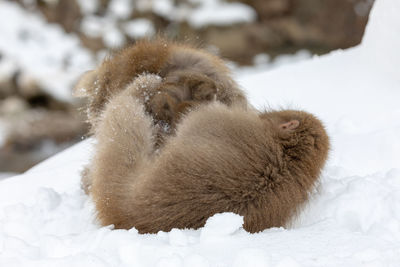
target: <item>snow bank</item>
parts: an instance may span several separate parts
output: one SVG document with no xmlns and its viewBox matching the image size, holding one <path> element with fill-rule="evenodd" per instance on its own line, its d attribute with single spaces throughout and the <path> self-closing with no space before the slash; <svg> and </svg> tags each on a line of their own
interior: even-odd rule
<svg viewBox="0 0 400 267">
<path fill-rule="evenodd" d="M 79 188 L 79 172 L 90 157 L 92 141 L 87 140 L 46 161 L 24 174 L 0 182 L 0 266 L 211 266 L 352 266 L 398 266 L 400 260 L 400 107 L 397 102 L 400 97 L 399 64 L 397 48 L 386 43 L 397 43 L 400 39 L 398 32 L 400 5 L 398 0 L 377 0 L 372 12 L 371 19 L 362 45 L 353 49 L 337 52 L 305 62 L 263 73 L 247 74 L 240 79 L 253 103 L 259 107 L 295 107 L 313 112 L 324 120 L 333 142 L 332 154 L 311 202 L 289 228 L 272 228 L 257 234 L 250 234 L 241 229 L 242 217 L 231 213 L 217 214 L 208 220 L 205 227 L 196 231 L 173 229 L 170 233 L 160 232 L 155 235 L 139 235 L 136 230 L 112 230 L 108 227 L 99 227 L 94 220 L 94 211 L 92 203 Z"/>
<path fill-rule="evenodd" d="M 258 107 L 277 108 L 284 107 L 305 109 L 318 115 L 325 123 L 332 139 L 333 147 L 330 163 L 335 166 L 340 166 L 348 170 L 352 174 L 364 175 L 382 171 L 388 171 L 392 168 L 398 166 L 400 157 L 400 143 L 398 139 L 400 132 L 400 109 L 398 103 L 400 88 L 400 69 L 396 66 L 400 65 L 400 54 L 397 49 L 400 45 L 400 20 L 396 14 L 400 9 L 400 2 L 392 0 L 379 0 L 372 9 L 371 16 L 362 45 L 345 51 L 336 51 L 326 56 L 316 57 L 312 60 L 273 70 L 269 72 L 263 72 L 245 76 L 240 78 L 240 82 L 248 89 L 251 101 Z"/>
<path fill-rule="evenodd" d="M 400 43 L 400 21 L 398 18 L 400 6 L 400 1 L 385 0 L 377 1 L 377 2 L 371 11 L 370 18 L 373 22 L 367 25 L 364 37 L 362 43 L 364 50 L 365 56 L 367 60 L 367 64 L 381 68 L 392 75 L 397 77 L 400 80 L 399 72 L 397 67 L 400 61 L 400 55 L 399 51 Z"/>
</svg>

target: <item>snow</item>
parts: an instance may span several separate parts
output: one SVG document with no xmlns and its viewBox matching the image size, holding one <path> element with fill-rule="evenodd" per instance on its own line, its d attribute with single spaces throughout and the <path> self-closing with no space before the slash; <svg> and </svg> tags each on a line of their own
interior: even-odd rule
<svg viewBox="0 0 400 267">
<path fill-rule="evenodd" d="M 132 1 L 128 0 L 112 0 L 109 4 L 108 10 L 115 16 L 119 18 L 125 19 L 129 18 L 133 10 L 133 6 Z"/>
<path fill-rule="evenodd" d="M 310 202 L 288 228 L 272 228 L 256 234 L 249 234 L 241 228 L 243 218 L 231 213 L 217 214 L 210 218 L 204 227 L 198 230 L 178 229 L 151 235 L 141 235 L 135 230 L 114 230 L 110 227 L 100 227 L 95 220 L 93 203 L 79 187 L 79 173 L 90 158 L 94 140 L 88 139 L 45 161 L 24 174 L 0 181 L 0 266 L 210 266 L 268 266 L 277 267 L 328 266 L 400 266 L 400 107 L 397 102 L 400 97 L 400 55 L 397 50 L 400 44 L 399 25 L 400 2 L 396 0 L 377 0 L 373 8 L 363 43 L 357 47 L 266 71 L 247 72 L 238 78 L 256 107 L 289 107 L 300 108 L 314 113 L 324 121 L 332 140 L 332 150 L 328 163 L 321 176 L 320 184 L 316 189 Z"/>
<path fill-rule="evenodd" d="M 77 1 L 78 4 L 82 13 L 86 15 L 87 14 L 92 14 L 96 12 L 98 10 L 99 6 L 99 1 L 97 0 L 85 0 L 81 1 Z"/>
<path fill-rule="evenodd" d="M 175 4 L 172 0 L 140 0 L 142 1 L 137 1 L 136 6 L 139 11 L 144 12 L 152 11 L 152 12 L 169 20 L 178 22 L 187 21 L 189 25 L 195 28 L 200 28 L 213 25 L 220 26 L 229 25 L 237 23 L 244 23 L 253 22 L 257 16 L 255 10 L 249 6 L 241 3 L 224 1 L 225 0 L 190 0 L 190 5 L 184 2 Z"/>
<path fill-rule="evenodd" d="M 216 214 L 212 217 L 208 219 L 203 229 L 201 230 L 200 239 L 203 242 L 208 242 L 222 238 L 231 235 L 241 228 L 244 222 L 243 217 L 233 213 L 228 212 L 223 214 Z"/>
<path fill-rule="evenodd" d="M 210 25 L 230 25 L 236 23 L 240 23 L 251 22 L 256 19 L 256 14 L 255 10 L 248 6 L 244 4 L 240 3 L 225 3 L 218 0 L 205 0 L 207 1 L 192 0 L 192 2 L 200 4 L 200 6 L 192 12 L 192 14 L 187 18 L 190 25 L 196 28 L 204 27 Z"/>
<path fill-rule="evenodd" d="M 155 34 L 155 29 L 153 24 L 150 20 L 146 19 L 136 19 L 125 23 L 124 25 L 124 29 L 127 35 L 132 38 L 141 38 L 147 36 L 151 36 Z"/>
<path fill-rule="evenodd" d="M 192 0 L 188 2 L 175 2 L 171 0 L 139 0 L 134 2 L 127 0 L 111 0 L 104 15 L 98 16 L 99 0 L 79 0 L 78 3 L 83 14 L 85 14 L 80 25 L 82 32 L 89 37 L 101 37 L 106 47 L 110 48 L 121 47 L 126 43 L 125 34 L 131 38 L 135 39 L 155 35 L 156 31 L 152 22 L 144 18 L 132 17 L 132 14 L 136 11 L 145 14 L 151 12 L 160 16 L 166 19 L 172 23 L 177 22 L 179 23 L 187 21 L 193 28 L 200 28 L 215 25 L 220 26 L 229 25 L 237 23 L 247 23 L 256 20 L 256 12 L 250 6 L 240 3 L 233 3 L 222 0 L 210 0 L 204 1 Z"/>
<path fill-rule="evenodd" d="M 91 37 L 98 37 L 102 35 L 104 29 L 104 25 L 108 24 L 108 21 L 104 18 L 103 17 L 87 15 L 82 19 L 81 26 L 81 30 L 87 35 Z"/>
<path fill-rule="evenodd" d="M 0 43 L 0 53 L 17 66 L 27 75 L 33 77 L 43 88 L 56 97 L 63 100 L 71 100 L 71 94 L 70 89 L 80 74 L 93 66 L 93 59 L 89 52 L 81 47 L 79 40 L 75 35 L 66 35 L 60 26 L 47 24 L 44 18 L 36 14 L 28 12 L 15 3 L 4 1 L 0 1 L 0 33 L 2 40 Z"/>
<path fill-rule="evenodd" d="M 16 175 L 17 175 L 16 173 L 8 172 L 0 172 L 0 180 L 15 176 Z"/>
<path fill-rule="evenodd" d="M 236 75 L 241 76 L 258 73 L 264 73 L 265 71 L 274 69 L 282 66 L 304 61 L 310 59 L 312 56 L 311 52 L 307 50 L 300 50 L 292 54 L 283 54 L 279 55 L 272 59 L 268 54 L 261 53 L 254 56 L 253 61 L 253 66 L 247 67 L 238 66 L 232 62 L 228 62 Z"/>
</svg>

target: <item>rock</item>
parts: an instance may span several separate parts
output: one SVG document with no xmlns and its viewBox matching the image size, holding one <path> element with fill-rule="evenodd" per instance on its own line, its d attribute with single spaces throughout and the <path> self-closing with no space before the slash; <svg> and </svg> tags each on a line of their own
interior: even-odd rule
<svg viewBox="0 0 400 267">
<path fill-rule="evenodd" d="M 171 1 L 174 15 L 160 11 L 155 1 L 140 1 L 134 2 L 133 14 L 125 16 L 110 16 L 110 0 L 101 0 L 92 15 L 80 10 L 80 5 L 74 0 L 42 1 L 37 4 L 39 9 L 50 22 L 56 22 L 63 26 L 66 31 L 76 33 L 86 47 L 97 53 L 106 48 L 107 44 L 103 42 L 103 36 L 93 37 L 83 33 L 80 24 L 85 14 L 96 17 L 101 20 L 102 16 L 107 16 L 107 25 L 115 24 L 115 28 L 129 43 L 136 40 L 124 31 L 123 24 L 134 19 L 143 18 L 152 21 L 156 31 L 179 40 L 193 40 L 199 42 L 205 47 L 213 46 L 218 48 L 220 54 L 230 60 L 242 64 L 251 64 L 254 56 L 260 53 L 266 53 L 273 56 L 283 53 L 293 53 L 301 49 L 307 49 L 315 53 L 326 53 L 334 49 L 351 47 L 360 43 L 372 4 L 373 0 L 264 0 L 222 0 L 218 2 L 240 2 L 253 8 L 257 14 L 257 18 L 254 22 L 234 24 L 226 26 L 216 26 L 210 25 L 204 28 L 193 28 L 188 23 L 188 16 L 185 20 L 184 13 L 197 8 L 190 0 Z"/>
</svg>

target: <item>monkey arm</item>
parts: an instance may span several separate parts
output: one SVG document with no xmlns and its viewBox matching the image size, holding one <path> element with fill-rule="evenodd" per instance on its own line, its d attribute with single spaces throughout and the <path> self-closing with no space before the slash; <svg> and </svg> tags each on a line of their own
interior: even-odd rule
<svg viewBox="0 0 400 267">
<path fill-rule="evenodd" d="M 132 179 L 136 179 L 136 175 L 127 175 L 137 173 L 144 162 L 146 162 L 153 152 L 152 120 L 145 114 L 143 104 L 132 96 L 130 91 L 123 91 L 108 103 L 95 133 L 98 143 L 96 149 L 95 156 L 92 161 L 89 174 L 92 181 L 91 193 L 97 209 L 98 217 L 103 225 L 115 224 L 122 219 L 117 216 L 121 214 L 120 210 L 124 209 L 126 201 L 125 196 Z"/>
</svg>

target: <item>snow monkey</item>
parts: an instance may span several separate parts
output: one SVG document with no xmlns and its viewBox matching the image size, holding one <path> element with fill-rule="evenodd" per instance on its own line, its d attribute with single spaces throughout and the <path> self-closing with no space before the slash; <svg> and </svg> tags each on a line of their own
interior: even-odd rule
<svg viewBox="0 0 400 267">
<path fill-rule="evenodd" d="M 155 144 L 157 148 L 162 146 L 165 137 L 174 133 L 176 124 L 180 119 L 181 115 L 200 103 L 215 99 L 230 106 L 237 105 L 247 107 L 247 101 L 244 93 L 230 76 L 230 71 L 221 59 L 203 50 L 180 44 L 160 38 L 149 40 L 145 39 L 114 53 L 108 58 L 96 69 L 85 73 L 80 79 L 74 89 L 74 95 L 78 97 L 88 97 L 88 103 L 86 111 L 92 132 L 94 132 L 106 104 L 113 96 L 135 84 L 141 86 L 134 86 L 136 97 L 145 104 L 145 110 L 153 119 L 153 123 L 156 127 Z M 153 77 L 162 81 L 157 83 L 157 87 L 146 86 L 139 75 L 146 74 L 156 74 L 159 78 Z M 82 186 L 87 194 L 91 183 L 89 176 L 90 168 L 85 168 L 82 174 Z"/>
<path fill-rule="evenodd" d="M 160 125 L 162 129 L 173 130 L 181 114 L 198 103 L 211 101 L 215 99 L 228 105 L 248 105 L 244 93 L 230 76 L 230 72 L 221 59 L 203 50 L 194 48 L 186 45 L 168 41 L 161 38 L 156 38 L 152 40 L 140 40 L 133 45 L 116 52 L 104 61 L 96 70 L 90 71 L 83 75 L 75 87 L 74 92 L 75 96 L 88 97 L 88 102 L 87 114 L 93 130 L 99 120 L 99 116 L 103 110 L 106 103 L 112 97 L 128 87 L 140 74 L 147 73 L 157 74 L 162 80 L 159 86 L 150 90 L 146 87 L 138 87 L 136 93 L 146 104 L 146 111 L 152 115 L 155 125 Z"/>
<path fill-rule="evenodd" d="M 91 194 L 95 204 L 98 218 L 102 225 L 114 224 L 115 228 L 128 229 L 134 227 L 141 233 L 155 233 L 159 231 L 168 231 L 174 228 L 198 228 L 203 226 L 208 218 L 216 213 L 231 212 L 244 216 L 244 229 L 253 233 L 272 227 L 285 225 L 308 198 L 309 193 L 315 183 L 326 160 L 329 148 L 329 140 L 323 125 L 317 118 L 307 112 L 290 110 L 262 112 L 237 106 L 229 106 L 217 101 L 196 106 L 192 111 L 184 115 L 178 125 L 175 134 L 167 138 L 161 151 L 155 152 L 155 126 L 143 102 L 138 100 L 136 93 L 144 83 L 150 89 L 158 88 L 163 81 L 157 75 L 147 74 L 141 76 L 126 89 L 115 94 L 104 108 L 104 112 L 94 132 L 98 142 L 89 175 L 92 181 Z"/>
</svg>

